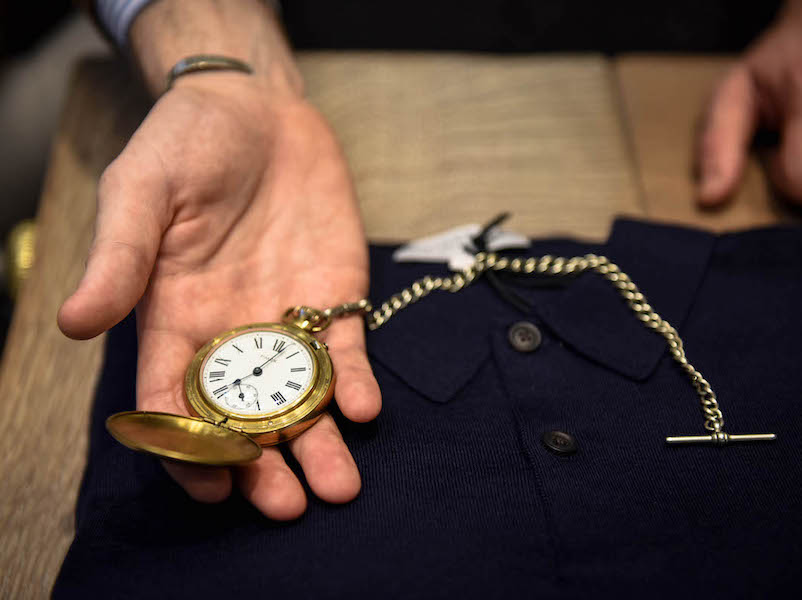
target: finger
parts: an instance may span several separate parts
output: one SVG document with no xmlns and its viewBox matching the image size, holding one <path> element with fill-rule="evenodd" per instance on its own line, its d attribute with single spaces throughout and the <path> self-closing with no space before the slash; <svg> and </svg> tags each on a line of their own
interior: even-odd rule
<svg viewBox="0 0 802 600">
<path fill-rule="evenodd" d="M 184 391 L 184 373 L 196 350 L 196 345 L 184 336 L 155 328 L 150 326 L 147 302 L 137 312 L 138 346 L 137 381 L 137 409 L 185 415 L 189 414 Z M 212 467 L 167 461 L 162 461 L 167 473 L 195 500 L 208 503 L 220 502 L 229 496 L 232 486 L 232 476 L 229 468 Z"/>
<path fill-rule="evenodd" d="M 326 502 L 339 504 L 351 501 L 358 495 L 361 487 L 360 475 L 353 459 L 331 415 L 326 413 L 307 431 L 289 442 L 289 448 L 302 467 L 308 483 L 315 495 Z"/>
<path fill-rule="evenodd" d="M 720 205 L 732 194 L 742 173 L 750 140 L 754 133 L 758 117 L 755 86 L 745 65 L 738 65 L 730 71 L 714 92 L 709 105 L 707 117 L 698 138 L 696 153 L 696 161 L 699 177 L 697 189 L 697 200 L 701 205 L 710 206 Z"/>
<path fill-rule="evenodd" d="M 229 468 L 217 467 L 212 467 L 167 461 L 162 461 L 163 466 L 171 477 L 196 501 L 207 503 L 215 503 L 223 501 L 231 494 L 231 474 Z"/>
<path fill-rule="evenodd" d="M 344 416 L 355 422 L 366 422 L 376 418 L 381 409 L 381 393 L 367 358 L 363 323 L 361 319 L 349 318 L 335 323 L 329 328 L 326 338 L 337 379 L 335 385 L 334 397 Z"/>
<path fill-rule="evenodd" d="M 77 289 L 63 304 L 58 315 L 59 328 L 70 337 L 80 339 L 91 338 L 108 329 L 124 318 L 133 308 L 144 292 L 167 224 L 167 196 L 164 179 L 148 165 L 148 160 L 139 160 L 133 149 L 124 154 L 108 167 L 101 179 L 98 189 L 98 209 L 95 238 L 90 250 L 85 273 Z"/>
<path fill-rule="evenodd" d="M 274 447 L 265 447 L 261 457 L 252 463 L 237 469 L 238 484 L 245 498 L 266 516 L 276 520 L 285 521 L 298 518 L 305 512 L 307 504 L 306 495 L 300 482 L 284 460 L 279 450 Z"/>
<path fill-rule="evenodd" d="M 769 174 L 773 184 L 786 198 L 797 203 L 802 203 L 802 113 L 798 112 L 787 118 L 783 129 L 780 147 L 769 161 Z"/>
</svg>

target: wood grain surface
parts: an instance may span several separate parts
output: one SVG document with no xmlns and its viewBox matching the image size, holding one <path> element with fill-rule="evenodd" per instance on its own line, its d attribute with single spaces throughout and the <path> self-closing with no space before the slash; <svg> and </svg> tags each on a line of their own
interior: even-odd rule
<svg viewBox="0 0 802 600">
<path fill-rule="evenodd" d="M 343 54 L 334 58 L 327 54 L 310 54 L 300 58 L 310 97 L 320 106 L 337 133 L 352 167 L 369 238 L 376 240 L 397 240 L 437 231 L 444 227 L 470 222 L 484 222 L 501 209 L 514 213 L 508 225 L 530 235 L 562 233 L 604 239 L 615 214 L 643 215 L 635 183 L 634 172 L 619 118 L 615 83 L 609 62 L 598 56 L 552 56 L 498 57 L 440 54 Z"/>
<path fill-rule="evenodd" d="M 118 65 L 87 62 L 77 67 L 60 127 L 54 139 L 49 167 L 38 214 L 37 262 L 30 277 L 21 290 L 4 351 L 0 373 L 0 472 L 3 482 L 0 518 L 0 598 L 47 598 L 72 537 L 74 505 L 86 457 L 89 408 L 102 357 L 102 338 L 84 342 L 68 341 L 57 328 L 55 317 L 60 303 L 74 289 L 82 274 L 94 224 L 96 180 L 107 163 L 117 154 L 143 114 L 139 89 Z"/>
<path fill-rule="evenodd" d="M 688 170 L 689 140 L 699 104 L 722 65 L 720 61 L 628 57 L 616 67 L 602 57 L 489 57 L 470 55 L 315 53 L 299 57 L 311 98 L 330 120 L 349 158 L 370 239 L 402 239 L 466 222 L 481 222 L 500 210 L 513 210 L 512 227 L 531 235 L 562 233 L 603 239 L 614 216 L 623 213 L 721 227 L 769 222 L 771 217 L 759 172 L 751 170 L 738 203 L 729 211 L 701 216 L 692 208 Z M 73 533 L 73 510 L 87 449 L 88 414 L 101 359 L 102 341 L 72 342 L 62 336 L 55 325 L 56 309 L 80 279 L 93 226 L 97 177 L 122 147 L 148 108 L 139 87 L 119 63 L 88 60 L 77 66 L 60 129 L 56 134 L 38 218 L 39 238 L 36 267 L 21 294 L 0 369 L 0 470 L 5 488 L 0 504 L 0 598 L 47 597 Z"/>
</svg>

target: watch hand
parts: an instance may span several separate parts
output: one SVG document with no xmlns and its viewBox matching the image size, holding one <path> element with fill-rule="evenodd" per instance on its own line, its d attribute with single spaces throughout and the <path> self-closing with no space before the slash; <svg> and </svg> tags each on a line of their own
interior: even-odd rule
<svg viewBox="0 0 802 600">
<path fill-rule="evenodd" d="M 267 360 L 258 367 L 256 367 L 260 369 L 272 361 L 276 358 L 283 352 L 284 348 L 281 348 L 283 349 L 277 351 L 275 355 Z"/>
<path fill-rule="evenodd" d="M 260 365 L 254 368 L 252 372 L 242 377 L 235 380 L 231 385 L 238 385 L 242 381 L 252 376 L 256 376 L 261 375 L 263 367 L 278 357 L 278 355 L 282 353 L 284 349 L 277 351 L 275 355 L 270 358 Z"/>
</svg>

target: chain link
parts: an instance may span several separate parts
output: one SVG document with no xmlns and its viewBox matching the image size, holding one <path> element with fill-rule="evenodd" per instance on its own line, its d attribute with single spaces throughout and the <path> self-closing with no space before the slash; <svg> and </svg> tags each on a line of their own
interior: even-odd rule
<svg viewBox="0 0 802 600">
<path fill-rule="evenodd" d="M 440 290 L 455 293 L 470 285 L 486 270 L 554 276 L 577 275 L 587 271 L 592 271 L 602 276 L 616 288 L 638 320 L 659 334 L 665 339 L 672 357 L 688 376 L 700 399 L 705 420 L 704 426 L 720 443 L 726 441 L 727 434 L 723 431 L 724 419 L 715 394 L 706 379 L 687 359 L 682 341 L 675 328 L 655 311 L 630 277 L 606 257 L 589 254 L 579 257 L 566 258 L 547 255 L 539 257 L 521 258 L 501 257 L 493 253 L 478 253 L 471 267 L 447 277 L 423 277 L 390 298 L 372 312 L 366 300 L 360 301 L 365 304 L 359 309 L 367 312 L 366 318 L 370 330 L 377 330 L 400 311 L 436 290 Z M 333 311 L 340 307 L 326 310 Z"/>
<path fill-rule="evenodd" d="M 328 308 L 323 311 L 323 313 L 327 318 L 331 319 L 349 315 L 355 313 L 369 313 L 372 309 L 370 302 L 366 297 L 361 300 L 354 302 L 345 303 Z"/>
</svg>

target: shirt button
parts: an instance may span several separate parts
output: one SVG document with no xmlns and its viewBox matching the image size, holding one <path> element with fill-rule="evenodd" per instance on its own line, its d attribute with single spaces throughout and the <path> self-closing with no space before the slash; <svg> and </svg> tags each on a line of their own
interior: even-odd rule
<svg viewBox="0 0 802 600">
<path fill-rule="evenodd" d="M 536 326 L 529 322 L 522 321 L 516 323 L 511 326 L 508 332 L 508 339 L 513 348 L 520 352 L 531 352 L 535 350 L 540 346 L 542 339 L 541 332 Z"/>
<path fill-rule="evenodd" d="M 577 444 L 575 438 L 571 435 L 565 432 L 559 431 L 550 431 L 543 434 L 542 439 L 543 444 L 551 451 L 557 454 L 564 455 L 569 455 L 575 453 L 577 449 Z"/>
</svg>

